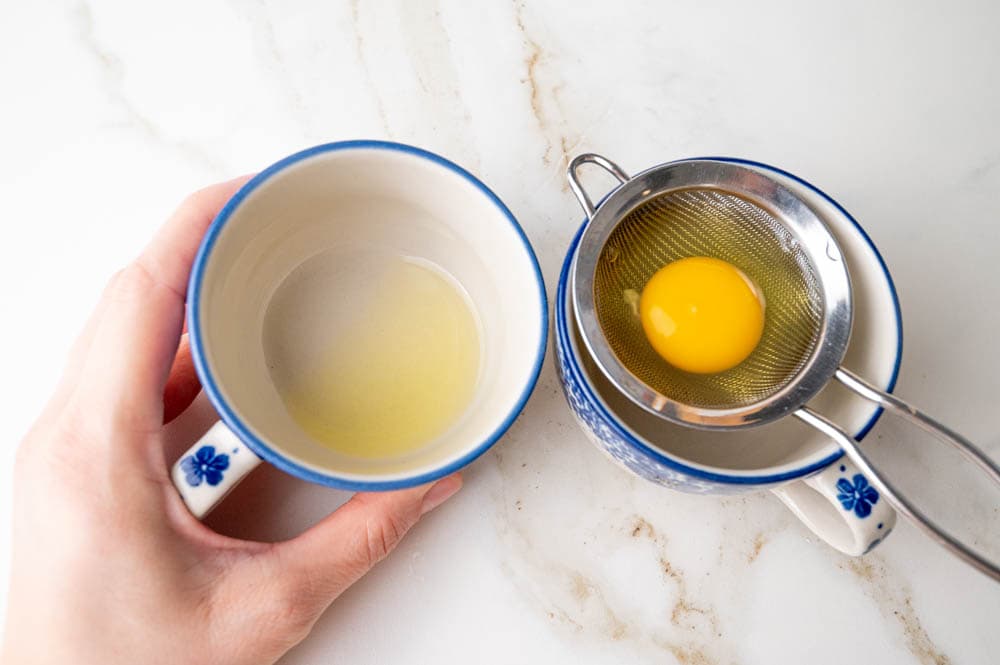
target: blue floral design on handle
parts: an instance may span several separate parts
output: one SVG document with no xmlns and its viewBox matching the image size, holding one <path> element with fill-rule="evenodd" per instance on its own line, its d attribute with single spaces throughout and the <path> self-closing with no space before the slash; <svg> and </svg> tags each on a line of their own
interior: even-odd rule
<svg viewBox="0 0 1000 665">
<path fill-rule="evenodd" d="M 837 482 L 838 493 L 837 498 L 841 503 L 844 509 L 848 511 L 853 510 L 858 518 L 867 518 L 871 512 L 871 506 L 877 503 L 879 499 L 879 494 L 875 488 L 871 486 L 862 474 L 854 474 L 852 482 L 845 478 L 841 478 Z"/>
<path fill-rule="evenodd" d="M 180 466 L 185 475 L 186 482 L 193 487 L 198 487 L 204 481 L 213 486 L 218 485 L 223 479 L 223 471 L 229 467 L 229 456 L 225 454 L 216 454 L 214 446 L 201 446 L 194 455 L 189 455 L 181 461 Z"/>
</svg>

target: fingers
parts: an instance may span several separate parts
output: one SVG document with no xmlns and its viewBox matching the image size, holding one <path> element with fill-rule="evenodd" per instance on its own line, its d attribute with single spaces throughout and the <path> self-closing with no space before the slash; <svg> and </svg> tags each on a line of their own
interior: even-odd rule
<svg viewBox="0 0 1000 665">
<path fill-rule="evenodd" d="M 168 423 L 183 412 L 199 394 L 201 387 L 194 365 L 190 349 L 190 342 L 188 336 L 183 334 L 166 383 L 163 395 L 163 424 Z"/>
<path fill-rule="evenodd" d="M 245 183 L 247 176 L 201 190 L 187 199 L 135 261 L 115 276 L 105 292 L 101 306 L 104 310 L 80 372 L 79 385 L 74 397 L 86 401 L 86 411 L 114 419 L 114 425 L 141 431 L 154 431 L 163 423 L 163 398 L 167 378 L 173 363 L 184 320 L 184 306 L 188 276 L 199 244 L 208 226 L 228 199 Z"/>
<path fill-rule="evenodd" d="M 274 553 L 281 558 L 283 570 L 292 577 L 294 585 L 301 587 L 304 594 L 313 594 L 317 614 L 327 607 L 338 595 L 385 557 L 421 517 L 441 504 L 462 487 L 461 475 L 456 473 L 432 484 L 410 489 L 379 493 L 360 493 L 317 525 L 294 539 L 280 544 Z"/>
<path fill-rule="evenodd" d="M 65 367 L 54 392 L 47 404 L 39 420 L 48 420 L 64 408 L 69 398 L 75 390 L 78 382 L 81 369 L 88 354 L 95 333 L 103 317 L 103 313 L 106 308 L 106 300 L 102 297 L 88 318 L 81 332 L 72 345 L 68 354 Z"/>
<path fill-rule="evenodd" d="M 213 590 L 212 613 L 239 621 L 249 620 L 250 632 L 244 631 L 246 639 L 240 646 L 251 650 L 257 660 L 272 661 L 304 638 L 331 602 L 393 549 L 422 515 L 434 509 L 462 487 L 461 476 L 457 473 L 429 485 L 391 492 L 358 494 L 321 522 L 296 538 L 269 546 L 262 543 L 231 541 L 244 553 L 233 558 L 233 549 L 219 550 L 218 566 L 224 571 L 224 581 Z"/>
<path fill-rule="evenodd" d="M 190 270 L 202 238 L 208 226 L 225 204 L 252 176 L 246 175 L 232 180 L 207 187 L 187 197 L 167 223 L 163 225 L 136 261 L 158 282 L 183 297 L 185 293 Z"/>
</svg>

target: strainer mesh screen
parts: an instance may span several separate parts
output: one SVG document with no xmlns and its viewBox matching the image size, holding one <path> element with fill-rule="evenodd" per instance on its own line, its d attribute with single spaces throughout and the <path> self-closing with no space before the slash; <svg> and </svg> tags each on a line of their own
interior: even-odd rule
<svg viewBox="0 0 1000 665">
<path fill-rule="evenodd" d="M 766 210 L 738 196 L 712 189 L 699 188 L 673 191 L 647 201 L 627 215 L 612 232 L 601 253 L 594 278 L 594 294 L 597 319 L 610 346 L 622 364 L 644 383 L 671 400 L 703 408 L 722 408 L 743 406 L 765 399 L 786 385 L 810 357 L 821 325 L 822 297 L 813 267 L 793 235 Z M 717 257 L 739 268 L 757 284 L 765 298 L 765 325 L 760 344 L 746 360 L 730 370 L 714 375 L 691 374 L 672 367 L 655 352 L 642 331 L 635 296 L 658 269 L 673 261 L 690 256 Z"/>
</svg>

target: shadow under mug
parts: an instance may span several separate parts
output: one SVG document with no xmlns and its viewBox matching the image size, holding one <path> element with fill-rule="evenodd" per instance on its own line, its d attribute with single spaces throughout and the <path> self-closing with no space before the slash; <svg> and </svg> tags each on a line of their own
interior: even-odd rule
<svg viewBox="0 0 1000 665">
<path fill-rule="evenodd" d="M 561 272 L 555 302 L 555 346 L 562 387 L 574 415 L 590 440 L 619 464 L 638 476 L 673 489 L 700 494 L 731 494 L 769 488 L 810 530 L 835 548 L 849 555 L 862 555 L 882 541 L 895 525 L 896 513 L 831 439 L 793 418 L 738 432 L 701 431 L 667 423 L 632 403 L 611 385 L 589 356 L 577 330 L 568 281 L 583 226 L 570 246 Z M 797 194 L 831 230 L 843 250 L 854 289 L 855 312 L 851 342 L 843 362 L 889 392 L 897 378 L 902 349 L 901 317 L 895 288 L 884 261 L 863 229 L 838 203 L 812 185 L 782 170 L 751 161 L 721 158 L 761 172 Z M 881 409 L 864 400 L 853 398 L 839 386 L 828 385 L 809 404 L 843 425 L 860 442 L 881 415 Z"/>
<path fill-rule="evenodd" d="M 440 478 L 466 465 L 488 449 L 510 425 L 524 405 L 538 378 L 548 336 L 546 294 L 537 260 L 518 222 L 494 193 L 464 169 L 432 153 L 406 145 L 377 141 L 351 141 L 317 146 L 285 158 L 254 177 L 228 202 L 209 228 L 196 257 L 189 284 L 188 319 L 192 353 L 200 381 L 221 419 L 172 467 L 172 479 L 191 512 L 200 519 L 263 459 L 298 478 L 342 489 L 369 491 L 415 486 Z M 414 452 L 374 459 L 346 455 L 317 443 L 298 426 L 286 410 L 269 369 L 269 344 L 293 348 L 332 342 L 326 325 L 345 304 L 337 295 L 365 276 L 364 261 L 372 252 L 418 259 L 435 264 L 462 286 L 480 323 L 480 369 L 470 403 L 448 431 Z M 277 291 L 296 270 L 291 306 L 284 300 L 276 324 L 268 311 Z"/>
</svg>

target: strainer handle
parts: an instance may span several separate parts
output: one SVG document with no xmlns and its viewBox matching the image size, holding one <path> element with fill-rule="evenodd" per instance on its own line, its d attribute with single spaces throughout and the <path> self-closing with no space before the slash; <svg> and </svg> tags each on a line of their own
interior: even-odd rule
<svg viewBox="0 0 1000 665">
<path fill-rule="evenodd" d="M 821 415 L 806 407 L 802 407 L 794 413 L 800 419 L 833 439 L 842 449 L 848 457 L 866 476 L 893 507 L 933 540 L 967 563 L 996 581 L 1000 581 L 1000 567 L 970 549 L 937 526 L 930 518 L 914 505 L 874 468 L 862 451 L 857 441 L 839 426 Z M 913 409 L 906 404 L 906 409 Z"/>
<path fill-rule="evenodd" d="M 569 165 L 567 171 L 567 177 L 572 190 L 586 214 L 588 222 L 595 215 L 596 208 L 580 182 L 578 175 L 579 168 L 586 163 L 591 163 L 601 167 L 615 177 L 622 185 L 628 181 L 630 177 L 618 165 L 604 157 L 593 153 L 584 153 L 575 157 Z"/>
<path fill-rule="evenodd" d="M 850 371 L 842 367 L 837 370 L 835 377 L 844 385 L 862 397 L 880 405 L 909 420 L 922 429 L 956 448 L 968 459 L 984 470 L 994 482 L 1000 485 L 1000 467 L 972 442 L 899 398 L 877 388 Z"/>
</svg>

